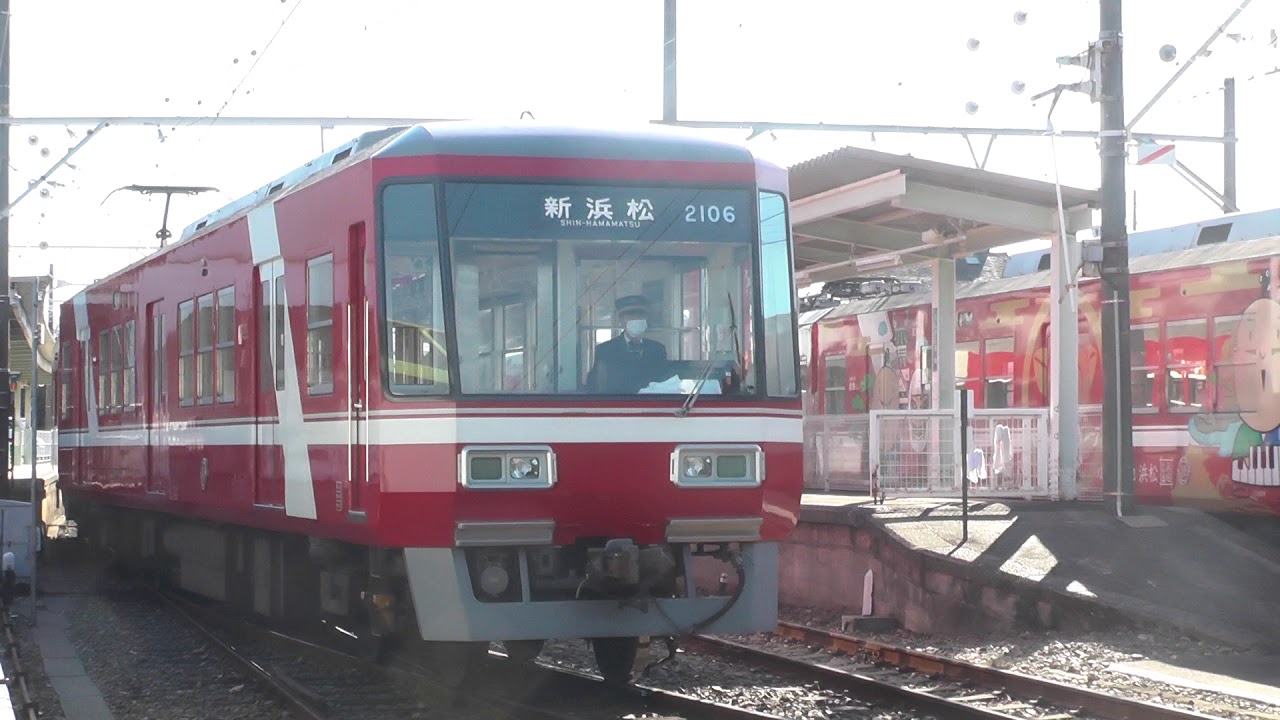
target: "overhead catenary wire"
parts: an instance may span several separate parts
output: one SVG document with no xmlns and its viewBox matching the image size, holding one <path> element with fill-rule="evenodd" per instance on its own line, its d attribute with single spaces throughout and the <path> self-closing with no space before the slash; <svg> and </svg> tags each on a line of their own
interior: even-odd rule
<svg viewBox="0 0 1280 720">
<path fill-rule="evenodd" d="M 215 114 L 214 123 L 219 118 L 240 90 L 292 18 L 304 0 L 296 0 L 293 6 L 268 41 L 261 52 L 257 53 L 253 62 Z"/>
</svg>

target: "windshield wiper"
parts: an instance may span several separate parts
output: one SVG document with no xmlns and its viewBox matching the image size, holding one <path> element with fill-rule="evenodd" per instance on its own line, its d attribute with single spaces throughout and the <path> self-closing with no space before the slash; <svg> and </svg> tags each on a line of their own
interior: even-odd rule
<svg viewBox="0 0 1280 720">
<path fill-rule="evenodd" d="M 676 417 L 684 417 L 688 415 L 692 409 L 701 393 L 705 383 L 716 364 L 715 360 L 709 360 L 691 393 L 683 403 L 681 408 L 677 409 L 675 413 Z"/>
<path fill-rule="evenodd" d="M 696 403 L 712 370 L 717 362 L 712 358 L 708 363 L 691 393 L 686 399 L 680 408 L 675 413 L 677 417 L 687 417 Z M 737 335 L 736 314 L 731 293 L 726 292 L 727 296 L 730 315 L 730 326 L 734 347 L 734 373 L 740 362 L 741 354 L 740 346 Z"/>
</svg>

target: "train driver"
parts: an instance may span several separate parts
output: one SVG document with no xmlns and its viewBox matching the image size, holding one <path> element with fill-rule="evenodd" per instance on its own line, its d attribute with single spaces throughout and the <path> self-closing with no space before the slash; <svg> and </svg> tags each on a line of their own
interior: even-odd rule
<svg viewBox="0 0 1280 720">
<path fill-rule="evenodd" d="M 616 313 L 623 326 L 623 333 L 595 347 L 595 362 L 587 377 L 586 391 L 607 394 L 633 394 L 652 382 L 663 380 L 668 369 L 666 348 L 662 343 L 642 337 L 648 327 L 649 308 L 646 299 L 639 294 L 617 298 L 615 305 Z"/>
</svg>

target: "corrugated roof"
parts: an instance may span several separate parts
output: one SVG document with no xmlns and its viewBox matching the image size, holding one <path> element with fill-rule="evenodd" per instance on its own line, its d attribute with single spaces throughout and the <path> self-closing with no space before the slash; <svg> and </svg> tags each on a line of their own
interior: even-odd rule
<svg viewBox="0 0 1280 720">
<path fill-rule="evenodd" d="M 1035 204 L 1056 207 L 1055 187 L 1052 183 L 935 161 L 855 147 L 846 146 L 796 164 L 790 167 L 790 185 L 793 198 L 802 198 L 896 170 L 902 170 L 909 178 L 928 183 Z M 1082 205 L 1096 206 L 1100 204 L 1100 192 L 1062 186 L 1063 200 L 1067 207 Z"/>
<path fill-rule="evenodd" d="M 854 147 L 843 147 L 789 167 L 789 180 L 793 204 L 829 191 L 857 195 L 861 189 L 849 187 L 866 182 L 865 198 L 849 203 L 847 210 L 830 215 L 825 212 L 795 223 L 795 269 L 815 281 L 858 277 L 861 273 L 852 260 L 894 255 L 908 264 L 939 256 L 958 258 L 1051 233 L 1058 200 L 1055 184 L 985 170 Z M 1064 186 L 1061 191 L 1071 231 L 1092 220 L 1075 209 L 1099 206 L 1099 192 Z M 900 188 L 897 197 L 888 192 L 876 193 L 872 187 Z M 961 273 L 966 281 L 977 275 Z M 880 270 L 871 270 L 877 277 L 886 274 Z M 871 266 L 885 266 L 883 262 L 872 261 Z"/>
</svg>

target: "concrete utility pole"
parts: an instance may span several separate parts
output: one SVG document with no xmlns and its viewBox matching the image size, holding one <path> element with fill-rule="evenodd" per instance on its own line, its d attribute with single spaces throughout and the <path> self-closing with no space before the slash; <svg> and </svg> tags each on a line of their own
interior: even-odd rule
<svg viewBox="0 0 1280 720">
<path fill-rule="evenodd" d="M 12 316 L 10 296 L 9 265 L 9 221 L 7 214 L 0 217 L 0 419 L 5 428 L 3 440 L 0 444 L 0 468 L 5 468 L 3 484 L 0 488 L 0 496 L 8 497 L 11 489 L 8 469 L 10 465 L 10 444 L 9 435 L 13 414 L 13 399 L 9 369 L 9 327 Z M 12 45 L 10 36 L 11 24 L 10 0 L 0 0 L 0 119 L 11 116 L 10 99 L 10 49 Z M 10 149 L 10 129 L 6 123 L 0 130 L 0 207 L 6 207 L 9 201 Z"/>
<path fill-rule="evenodd" d="M 1134 501 L 1132 430 L 1132 399 L 1130 349 L 1130 304 L 1125 182 L 1127 133 L 1124 115 L 1122 0 L 1100 0 L 1100 38 L 1096 47 L 1099 70 L 1098 96 L 1101 113 L 1101 211 L 1102 351 L 1104 367 L 1103 436 L 1104 491 L 1115 494 L 1117 515 L 1132 514 Z"/>
<path fill-rule="evenodd" d="M 676 48 L 677 32 L 676 28 L 677 10 L 677 0 L 664 0 L 664 45 L 663 100 L 663 123 L 673 123 L 677 121 L 677 65 Z"/>
</svg>

